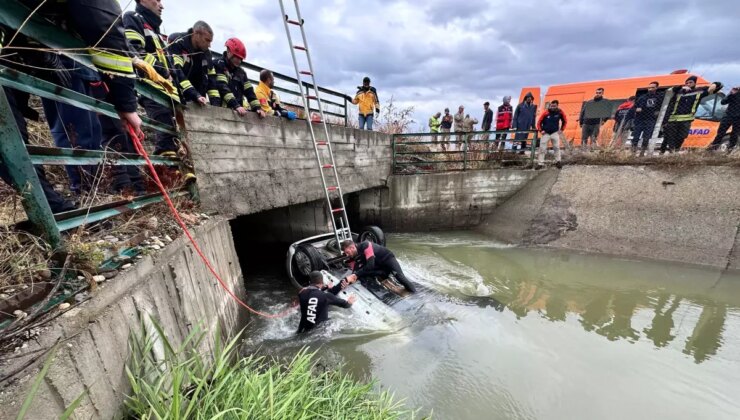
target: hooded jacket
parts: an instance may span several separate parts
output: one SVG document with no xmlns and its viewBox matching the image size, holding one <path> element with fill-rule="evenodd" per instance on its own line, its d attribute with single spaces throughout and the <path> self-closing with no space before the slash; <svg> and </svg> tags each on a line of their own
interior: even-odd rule
<svg viewBox="0 0 740 420">
<path fill-rule="evenodd" d="M 513 119 L 513 108 L 510 104 L 504 103 L 498 107 L 497 111 L 496 120 L 496 130 L 507 130 L 511 128 Z"/>
<path fill-rule="evenodd" d="M 536 111 L 537 107 L 534 103 L 530 104 L 526 104 L 526 99 L 529 98 L 535 99 L 531 92 L 530 92 L 525 95 L 524 101 L 517 106 L 513 118 L 513 128 L 517 130 L 530 130 L 535 128 L 536 124 Z"/>
<path fill-rule="evenodd" d="M 567 119 L 564 112 L 558 108 L 555 112 L 548 109 L 543 112 L 539 119 L 537 127 L 540 131 L 543 131 L 547 134 L 552 134 L 565 129 L 567 125 Z"/>
<path fill-rule="evenodd" d="M 441 119 L 436 117 L 435 115 L 434 115 L 430 117 L 429 122 L 430 132 L 435 133 L 440 133 Z"/>
<path fill-rule="evenodd" d="M 376 89 L 371 86 L 367 91 L 359 90 L 358 91 L 352 101 L 353 104 L 358 105 L 359 109 L 359 114 L 364 116 L 373 115 L 375 111 L 379 113 L 380 105 Z"/>
</svg>

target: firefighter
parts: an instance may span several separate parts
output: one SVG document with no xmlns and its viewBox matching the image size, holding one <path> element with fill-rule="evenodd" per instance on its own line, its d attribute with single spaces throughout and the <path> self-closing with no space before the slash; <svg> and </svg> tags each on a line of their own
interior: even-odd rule
<svg viewBox="0 0 740 420">
<path fill-rule="evenodd" d="M 210 51 L 210 46 L 213 39 L 213 30 L 206 22 L 198 21 L 186 32 L 171 34 L 168 39 L 170 43 L 166 50 L 171 54 L 174 66 L 173 71 L 177 80 L 182 103 L 194 102 L 202 106 L 209 104 L 206 95 L 213 97 L 219 96 L 216 79 L 216 74 Z"/>
<path fill-rule="evenodd" d="M 144 81 L 150 84 L 171 98 L 173 104 L 181 102 L 177 91 L 171 82 L 173 65 L 171 57 L 164 49 L 166 42 L 166 37 L 161 34 L 160 27 L 162 22 L 161 15 L 163 8 L 161 1 L 157 0 L 137 0 L 136 10 L 124 13 L 123 20 L 126 36 L 132 48 L 142 60 L 154 69 L 154 73 L 143 71 Z M 150 118 L 169 126 L 174 126 L 174 112 L 173 107 L 167 107 L 145 97 L 141 97 L 139 102 L 144 108 Z M 172 134 L 157 132 L 155 154 L 166 156 L 175 157 L 178 147 L 176 137 Z M 159 84 L 152 80 L 153 79 L 159 80 Z"/>
<path fill-rule="evenodd" d="M 407 279 L 393 253 L 388 249 L 380 245 L 367 241 L 356 244 L 351 240 L 346 240 L 341 243 L 342 252 L 350 258 L 349 266 L 354 272 L 345 279 L 351 284 L 359 279 L 379 276 L 386 278 L 392 273 L 398 282 L 411 292 L 416 292 L 415 286 Z"/>
<path fill-rule="evenodd" d="M 673 107 L 663 128 L 664 132 L 664 138 L 659 152 L 663 155 L 667 149 L 670 152 L 679 151 L 683 143 L 688 135 L 697 110 L 700 103 L 703 98 L 711 94 L 718 92 L 722 87 L 722 82 L 717 82 L 713 83 L 708 87 L 696 88 L 697 76 L 690 76 L 686 81 L 684 86 L 677 86 L 672 89 L 676 96 Z"/>
<path fill-rule="evenodd" d="M 332 305 L 344 308 L 350 308 L 357 298 L 352 294 L 346 301 L 336 296 L 339 291 L 348 285 L 349 281 L 344 281 L 328 290 L 324 285 L 323 274 L 318 271 L 314 271 L 309 274 L 311 284 L 307 287 L 300 290 L 298 296 L 300 304 L 300 309 L 301 317 L 297 333 L 301 333 L 309 331 L 313 329 L 320 324 L 328 320 L 328 306 Z"/>
<path fill-rule="evenodd" d="M 271 89 L 274 87 L 274 74 L 269 70 L 265 69 L 260 72 L 260 82 L 255 92 L 261 108 L 266 115 L 275 116 L 281 116 L 294 121 L 297 117 L 295 113 L 282 108 L 279 98 L 276 93 Z"/>
<path fill-rule="evenodd" d="M 211 105 L 231 108 L 241 116 L 246 115 L 248 109 L 257 113 L 261 117 L 265 117 L 265 112 L 261 109 L 259 101 L 245 71 L 241 66 L 242 62 L 247 58 L 246 46 L 238 38 L 229 38 L 225 44 L 226 49 L 221 57 L 214 61 L 214 66 L 216 73 L 216 80 L 219 96 L 209 95 Z"/>
</svg>

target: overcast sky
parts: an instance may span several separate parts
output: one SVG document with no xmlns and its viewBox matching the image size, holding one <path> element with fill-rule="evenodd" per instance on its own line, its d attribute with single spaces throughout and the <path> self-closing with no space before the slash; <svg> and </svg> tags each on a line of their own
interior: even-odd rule
<svg viewBox="0 0 740 420">
<path fill-rule="evenodd" d="M 740 85 L 740 6 L 737 0 L 627 0 L 609 1 L 587 0 L 480 0 L 451 1 L 343 0 L 301 0 L 301 6 L 319 84 L 353 95 L 363 76 L 370 75 L 383 103 L 392 95 L 403 105 L 413 105 L 416 109 L 415 117 L 423 124 L 434 112 L 464 104 L 470 113 L 480 118 L 485 99 L 497 105 L 503 96 L 511 94 L 516 102 L 522 86 L 545 86 L 562 83 L 668 73 L 676 69 L 686 68 L 711 80 L 721 80 L 727 85 Z M 220 51 L 227 37 L 237 36 L 247 44 L 249 62 L 290 75 L 294 72 L 277 0 L 164 0 L 163 29 L 168 33 L 184 30 L 199 18 L 209 22 L 215 30 L 214 50 Z M 291 11 L 293 0 L 285 0 L 286 8 Z"/>
</svg>

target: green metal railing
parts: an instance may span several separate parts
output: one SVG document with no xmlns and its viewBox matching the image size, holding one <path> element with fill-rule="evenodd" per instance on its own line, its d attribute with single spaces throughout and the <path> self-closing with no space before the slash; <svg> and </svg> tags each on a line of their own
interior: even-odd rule
<svg viewBox="0 0 740 420">
<path fill-rule="evenodd" d="M 34 165 L 64 165 L 69 166 L 92 165 L 127 165 L 146 166 L 145 160 L 138 155 L 96 150 L 87 150 L 26 145 L 13 116 L 11 108 L 4 91 L 0 88 L 0 164 L 6 167 L 12 180 L 19 190 L 30 228 L 42 234 L 54 249 L 59 250 L 64 248 L 63 232 L 85 224 L 99 221 L 163 201 L 162 195 L 158 193 L 130 200 L 123 200 L 59 214 L 53 214 L 41 187 Z M 86 47 L 83 42 L 40 16 L 34 15 L 24 23 L 31 13 L 29 9 L 15 0 L 3 1 L 0 23 L 10 28 L 21 28 L 20 33 L 38 42 L 44 47 L 56 50 L 83 65 L 92 67 L 89 56 L 78 53 Z M 118 115 L 111 104 L 65 88 L 0 64 L 0 85 L 118 119 Z M 145 83 L 137 81 L 137 93 L 168 107 L 172 106 L 171 100 L 163 93 Z M 177 127 L 142 117 L 143 126 L 155 131 L 168 133 L 179 137 L 180 133 Z M 152 157 L 154 165 L 175 166 L 180 165 L 179 159 Z M 180 189 L 172 191 L 171 196 L 195 194 L 195 187 L 191 185 L 190 190 Z M 12 51 L 12 47 L 5 51 Z"/>
<path fill-rule="evenodd" d="M 509 131 L 489 131 L 434 133 L 417 133 L 395 134 L 392 138 L 392 158 L 394 174 L 415 174 L 474 170 L 505 166 L 525 166 L 532 167 L 535 159 L 539 133 L 534 130 L 525 130 Z M 524 142 L 526 147 L 522 150 L 503 149 L 504 142 L 512 142 L 518 145 Z M 514 140 L 516 133 L 528 135 L 527 140 Z M 497 140 L 497 135 L 506 137 Z M 453 147 L 460 150 L 451 150 Z"/>
</svg>

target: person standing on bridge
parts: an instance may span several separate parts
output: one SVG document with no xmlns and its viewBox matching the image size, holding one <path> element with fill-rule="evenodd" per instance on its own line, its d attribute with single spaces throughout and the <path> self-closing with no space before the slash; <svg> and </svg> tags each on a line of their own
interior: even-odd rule
<svg viewBox="0 0 740 420">
<path fill-rule="evenodd" d="M 503 99 L 503 103 L 497 108 L 496 119 L 496 131 L 508 131 L 512 127 L 513 117 L 513 108 L 510 103 L 511 101 L 511 96 L 505 96 Z M 500 133 L 496 135 L 496 139 L 500 141 L 505 141 L 507 136 L 506 133 Z"/>
<path fill-rule="evenodd" d="M 430 129 L 430 133 L 432 133 L 431 139 L 435 144 L 439 141 L 439 137 L 441 122 L 441 114 L 442 113 L 438 112 L 430 117 L 428 124 Z"/>
<path fill-rule="evenodd" d="M 535 169 L 540 169 L 543 167 L 545 156 L 547 152 L 548 143 L 552 141 L 556 162 L 556 166 L 559 170 L 562 166 L 561 161 L 561 153 L 559 145 L 560 139 L 559 132 L 565 130 L 567 123 L 567 119 L 564 112 L 559 109 L 559 100 L 554 100 L 550 102 L 549 107 L 541 116 L 538 122 L 538 128 L 542 133 L 538 157 L 538 163 Z"/>
<path fill-rule="evenodd" d="M 442 149 L 445 150 L 447 149 L 447 146 L 450 140 L 450 132 L 452 128 L 453 121 L 453 117 L 450 113 L 449 108 L 445 108 L 444 112 L 446 112 L 442 118 L 441 125 L 441 132 L 443 133 L 442 138 Z"/>
<path fill-rule="evenodd" d="M 664 138 L 660 150 L 660 155 L 664 154 L 667 150 L 671 152 L 680 150 L 685 140 L 688 136 L 697 110 L 702 99 L 711 94 L 718 92 L 722 87 L 722 82 L 716 82 L 707 87 L 696 88 L 697 79 L 697 76 L 690 76 L 686 81 L 684 86 L 676 86 L 672 90 L 676 96 L 673 107 L 663 128 L 664 134 Z"/>
<path fill-rule="evenodd" d="M 518 131 L 533 130 L 536 128 L 536 118 L 537 106 L 533 103 L 534 99 L 533 93 L 529 92 L 524 96 L 524 101 L 517 106 L 513 118 L 513 129 Z M 515 133 L 514 140 L 520 142 L 520 146 L 521 150 L 525 150 L 529 133 Z M 512 145 L 512 149 L 516 149 L 516 144 Z"/>
<path fill-rule="evenodd" d="M 341 247 L 344 254 L 350 258 L 348 265 L 354 272 L 345 279 L 351 283 L 364 278 L 370 278 L 378 276 L 385 278 L 393 274 L 398 282 L 411 292 L 416 292 L 415 287 L 405 276 L 394 254 L 388 249 L 380 245 L 367 241 L 357 244 L 351 240 L 346 240 L 341 243 Z"/>
<path fill-rule="evenodd" d="M 599 104 L 601 105 L 604 100 L 604 88 L 601 87 L 596 89 L 594 98 L 583 105 L 578 121 L 580 126 L 582 127 L 582 132 L 581 147 L 584 151 L 589 145 L 589 138 L 591 141 L 590 148 L 596 147 L 601 127 L 609 118 L 597 117 L 587 117 L 586 112 L 589 107 L 593 109 L 596 112 L 594 104 Z"/>
<path fill-rule="evenodd" d="M 332 305 L 344 308 L 350 308 L 357 298 L 352 294 L 346 301 L 335 295 L 353 281 L 344 281 L 330 288 L 325 288 L 323 274 L 318 271 L 312 271 L 309 275 L 311 284 L 307 287 L 300 290 L 298 296 L 300 304 L 300 308 L 301 318 L 297 332 L 302 333 L 312 330 L 320 324 L 328 320 L 328 306 Z"/>
<path fill-rule="evenodd" d="M 720 123 L 716 137 L 707 150 L 717 150 L 723 142 L 728 130 L 731 128 L 728 149 L 728 153 L 733 150 L 737 143 L 740 132 L 740 87 L 734 87 L 726 97 L 721 102 L 722 105 L 729 105 Z"/>
<path fill-rule="evenodd" d="M 364 77 L 362 86 L 359 86 L 356 94 L 352 101 L 353 104 L 358 105 L 359 111 L 359 129 L 373 131 L 374 114 L 380 114 L 380 105 L 376 88 L 371 85 L 371 79 L 368 77 Z"/>
<path fill-rule="evenodd" d="M 635 110 L 634 125 L 632 145 L 632 152 L 637 154 L 638 144 L 642 138 L 642 142 L 640 156 L 643 156 L 647 150 L 660 112 L 661 105 L 663 101 L 663 95 L 658 93 L 659 82 L 655 81 L 649 84 L 647 93 L 639 97 L 635 103 Z"/>
<path fill-rule="evenodd" d="M 456 139 L 455 140 L 458 148 L 460 148 L 463 140 L 464 125 L 464 121 L 465 117 L 464 110 L 465 109 L 463 105 L 460 105 L 458 111 L 454 116 L 454 127 L 455 135 Z M 454 143 L 451 146 L 451 150 L 455 150 Z"/>
<path fill-rule="evenodd" d="M 214 68 L 216 72 L 216 83 L 218 95 L 208 95 L 211 105 L 231 108 L 240 116 L 245 116 L 248 109 L 258 114 L 261 119 L 267 115 L 261 108 L 261 104 L 255 93 L 253 86 L 247 77 L 246 71 L 241 66 L 242 62 L 246 59 L 247 55 L 246 47 L 242 41 L 237 38 L 229 38 L 225 44 L 226 49 L 220 58 L 214 60 Z"/>
<path fill-rule="evenodd" d="M 490 108 L 490 104 L 488 101 L 483 104 L 484 108 L 484 114 L 483 119 L 481 125 L 481 131 L 490 131 L 492 126 L 493 118 L 493 112 Z M 482 136 L 482 140 L 488 141 L 490 137 L 487 133 Z"/>
</svg>

